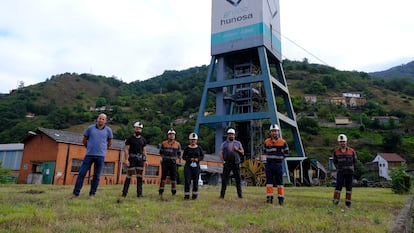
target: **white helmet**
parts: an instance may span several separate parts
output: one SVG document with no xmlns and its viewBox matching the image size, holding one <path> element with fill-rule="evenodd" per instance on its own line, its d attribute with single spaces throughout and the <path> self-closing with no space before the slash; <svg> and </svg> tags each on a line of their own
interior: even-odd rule
<svg viewBox="0 0 414 233">
<path fill-rule="evenodd" d="M 235 134 L 235 130 L 233 128 L 229 128 L 227 131 L 227 134 Z"/>
<path fill-rule="evenodd" d="M 280 130 L 279 126 L 276 124 L 272 124 L 270 127 L 270 131 L 275 130 Z"/>
<path fill-rule="evenodd" d="M 170 130 L 166 133 L 169 134 L 176 134 L 175 130 L 173 129 L 168 129 Z"/>
<path fill-rule="evenodd" d="M 339 134 L 337 140 L 338 142 L 343 141 L 347 142 L 347 136 L 344 134 Z"/>
<path fill-rule="evenodd" d="M 136 127 L 138 127 L 142 129 L 143 128 L 143 124 L 140 122 L 135 122 L 133 126 Z"/>
<path fill-rule="evenodd" d="M 189 136 L 190 141 L 192 139 L 198 140 L 196 139 L 198 139 L 198 135 L 195 133 L 191 133 Z"/>
</svg>

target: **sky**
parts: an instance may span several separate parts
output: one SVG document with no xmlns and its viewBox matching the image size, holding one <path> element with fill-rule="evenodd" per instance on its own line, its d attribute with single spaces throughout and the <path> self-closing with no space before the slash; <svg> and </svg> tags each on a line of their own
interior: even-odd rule
<svg viewBox="0 0 414 233">
<path fill-rule="evenodd" d="M 43 82 L 56 74 L 69 73 L 88 73 L 110 77 L 115 77 L 127 83 L 151 78 L 161 74 L 166 70 L 182 70 L 197 66 L 208 65 L 211 57 L 210 49 L 211 21 L 211 0 L 35 0 L 11 0 L 0 3 L 0 93 L 8 93 L 22 82 L 27 86 Z M 305 57 L 312 63 L 328 65 L 340 70 L 372 72 L 385 70 L 414 60 L 414 0 L 349 0 L 345 1 L 333 0 L 280 0 L 281 31 L 282 37 L 282 54 L 284 59 L 302 61 Z"/>
</svg>

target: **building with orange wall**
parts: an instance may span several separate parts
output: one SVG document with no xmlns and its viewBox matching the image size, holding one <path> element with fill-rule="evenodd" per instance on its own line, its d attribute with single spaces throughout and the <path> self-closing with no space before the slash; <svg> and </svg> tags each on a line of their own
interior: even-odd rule
<svg viewBox="0 0 414 233">
<path fill-rule="evenodd" d="M 67 185 L 74 185 L 86 150 L 82 142 L 83 135 L 65 131 L 42 128 L 38 128 L 35 132 L 30 132 L 24 141 L 24 149 L 17 183 L 24 184 L 44 184 Z M 125 171 L 122 164 L 124 141 L 114 139 L 112 147 L 107 151 L 104 168 L 100 181 L 100 185 L 111 184 L 123 184 L 126 176 Z M 159 148 L 147 144 L 147 165 L 144 176 L 144 183 L 149 184 L 159 184 L 161 175 Z M 217 184 L 222 170 L 222 166 L 217 155 L 205 155 L 205 160 L 201 162 L 203 172 L 205 180 L 210 180 L 210 183 Z M 91 171 L 88 173 L 85 179 L 85 183 L 89 184 L 92 178 L 93 172 L 93 166 Z M 184 162 L 179 159 L 176 161 L 180 166 Z M 135 182 L 135 178 L 131 181 Z"/>
</svg>

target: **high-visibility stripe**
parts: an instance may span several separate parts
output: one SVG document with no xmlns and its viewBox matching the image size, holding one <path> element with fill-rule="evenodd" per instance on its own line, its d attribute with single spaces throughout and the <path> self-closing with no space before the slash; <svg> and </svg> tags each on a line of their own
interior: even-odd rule
<svg viewBox="0 0 414 233">
<path fill-rule="evenodd" d="M 282 185 L 278 185 L 277 187 L 278 197 L 284 197 L 284 186 Z"/>
<path fill-rule="evenodd" d="M 274 195 L 274 191 L 273 184 L 267 184 L 266 187 L 266 195 L 268 196 L 272 196 Z"/>
</svg>

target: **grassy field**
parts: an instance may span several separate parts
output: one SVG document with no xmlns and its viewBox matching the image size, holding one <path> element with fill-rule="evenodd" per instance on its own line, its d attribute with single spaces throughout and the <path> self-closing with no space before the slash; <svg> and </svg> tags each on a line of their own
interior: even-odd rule
<svg viewBox="0 0 414 233">
<path fill-rule="evenodd" d="M 139 199 L 135 197 L 135 185 L 131 187 L 129 196 L 118 204 L 122 185 L 116 185 L 100 186 L 96 197 L 92 199 L 88 197 L 89 185 L 85 185 L 80 196 L 75 199 L 69 199 L 73 186 L 29 185 L 12 185 L 0 185 L 0 232 L 155 232 L 300 232 L 387 232 L 392 226 L 396 217 L 409 196 L 393 194 L 390 189 L 376 188 L 353 188 L 353 206 L 349 209 L 345 207 L 342 195 L 341 202 L 338 206 L 331 205 L 333 187 L 287 187 L 285 191 L 286 201 L 284 206 L 265 204 L 265 187 L 243 187 L 244 199 L 237 199 L 235 186 L 229 186 L 224 200 L 219 199 L 219 186 L 202 186 L 199 191 L 199 200 L 183 201 L 183 187 L 178 185 L 178 194 L 172 197 L 169 191 L 164 194 L 164 200 L 159 199 L 156 185 L 144 185 L 144 197 Z"/>
</svg>

